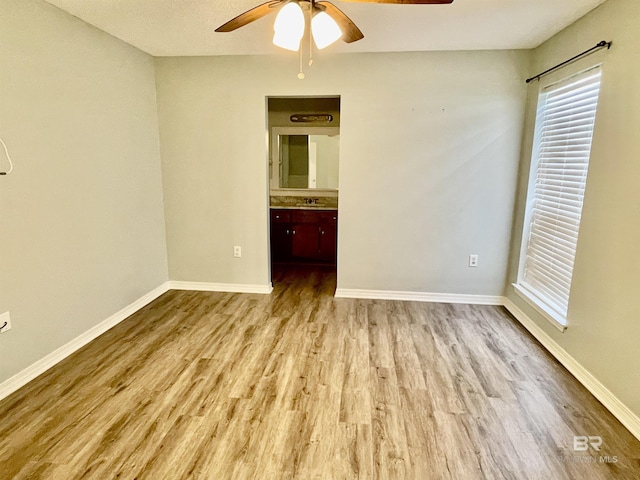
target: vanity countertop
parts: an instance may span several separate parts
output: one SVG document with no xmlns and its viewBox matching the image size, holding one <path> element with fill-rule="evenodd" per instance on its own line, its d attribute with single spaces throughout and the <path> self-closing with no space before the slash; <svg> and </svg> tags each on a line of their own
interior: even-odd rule
<svg viewBox="0 0 640 480">
<path fill-rule="evenodd" d="M 338 200 L 337 196 L 322 196 L 312 197 L 270 195 L 270 209 L 285 209 L 308 210 L 332 210 L 334 211 L 338 209 Z"/>
<path fill-rule="evenodd" d="M 321 205 L 311 204 L 305 204 L 303 205 L 289 205 L 285 206 L 271 205 L 269 209 L 299 210 L 327 210 L 336 211 L 339 209 L 334 206 Z"/>
</svg>

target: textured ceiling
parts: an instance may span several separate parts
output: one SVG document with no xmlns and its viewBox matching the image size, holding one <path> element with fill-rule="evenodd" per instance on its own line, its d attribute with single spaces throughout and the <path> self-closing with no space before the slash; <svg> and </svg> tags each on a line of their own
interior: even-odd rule
<svg viewBox="0 0 640 480">
<path fill-rule="evenodd" d="M 372 3 L 353 3 L 336 0 L 333 2 L 356 23 L 365 35 L 363 40 L 350 44 L 339 42 L 326 49 L 335 52 L 373 52 L 451 50 L 511 49 L 534 48 L 606 0 L 455 0 L 451 5 L 388 5 Z M 128 43 L 152 55 L 159 56 L 244 55 L 276 53 L 281 50 L 271 44 L 274 15 L 270 15 L 231 33 L 214 33 L 216 27 L 265 0 L 46 0 L 52 4 Z"/>
</svg>

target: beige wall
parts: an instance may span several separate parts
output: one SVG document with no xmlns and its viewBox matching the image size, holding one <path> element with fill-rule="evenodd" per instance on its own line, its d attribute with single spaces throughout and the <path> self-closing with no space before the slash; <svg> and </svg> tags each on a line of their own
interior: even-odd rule
<svg viewBox="0 0 640 480">
<path fill-rule="evenodd" d="M 0 383 L 80 335 L 167 280 L 167 269 L 153 61 L 149 56 L 39 0 L 1 0 L 0 5 L 0 137 L 6 141 L 16 166 L 11 176 L 0 177 L 0 312 L 10 311 L 14 329 L 0 336 Z"/>
<path fill-rule="evenodd" d="M 156 67 L 170 274 L 173 280 L 225 283 L 268 284 L 269 276 L 267 202 L 266 96 L 341 95 L 339 262 L 339 286 L 343 288 L 500 295 L 504 288 L 517 163 L 526 90 L 523 83 L 528 52 L 445 52 L 393 54 L 361 54 L 319 57 L 303 82 L 296 77 L 296 56 L 266 57 L 157 58 Z M 480 268 L 467 267 L 469 253 L 480 254 Z M 233 244 L 243 246 L 243 258 L 232 257 Z"/>
<path fill-rule="evenodd" d="M 640 282 L 640 264 L 637 253 L 640 242 L 640 224 L 637 219 L 640 206 L 640 143 L 637 138 L 640 121 L 640 96 L 637 92 L 640 81 L 640 3 L 636 0 L 610 0 L 535 50 L 531 74 L 537 73 L 596 44 L 601 40 L 613 40 L 613 49 L 592 55 L 546 79 L 545 83 L 566 76 L 600 62 L 603 66 L 601 93 L 599 103 L 568 313 L 569 328 L 562 334 L 513 292 L 510 283 L 516 281 L 529 168 L 538 84 L 534 82 L 529 88 L 529 107 L 525 127 L 526 136 L 523 145 L 518 198 L 506 295 L 577 361 L 635 413 L 640 417 L 640 355 L 638 347 L 640 336 L 640 297 L 638 293 Z"/>
</svg>

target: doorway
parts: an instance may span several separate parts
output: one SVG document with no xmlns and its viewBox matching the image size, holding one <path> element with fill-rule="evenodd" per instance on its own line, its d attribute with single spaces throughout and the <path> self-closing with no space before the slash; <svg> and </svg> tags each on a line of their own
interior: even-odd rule
<svg viewBox="0 0 640 480">
<path fill-rule="evenodd" d="M 340 96 L 323 96 L 319 97 L 267 97 L 269 193 L 269 213 L 271 277 L 274 288 L 295 278 L 295 284 L 300 284 L 302 276 L 313 282 L 323 278 L 322 284 L 335 285 L 337 264 L 340 128 Z"/>
</svg>

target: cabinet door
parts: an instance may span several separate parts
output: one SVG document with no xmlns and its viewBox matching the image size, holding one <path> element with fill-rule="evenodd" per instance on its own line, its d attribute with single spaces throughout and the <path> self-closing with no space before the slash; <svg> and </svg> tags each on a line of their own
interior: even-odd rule
<svg viewBox="0 0 640 480">
<path fill-rule="evenodd" d="M 313 223 L 298 223 L 292 225 L 292 234 L 291 238 L 292 246 L 292 253 L 293 257 L 301 259 L 317 259 L 319 255 L 319 228 L 317 224 Z"/>
<path fill-rule="evenodd" d="M 290 224 L 284 223 L 271 223 L 271 249 L 272 261 L 278 262 L 287 261 L 291 258 L 291 228 Z"/>
<path fill-rule="evenodd" d="M 318 256 L 320 260 L 332 263 L 336 262 L 337 231 L 336 224 L 332 223 L 328 223 L 326 224 L 321 224 L 320 227 L 319 250 Z"/>
</svg>

